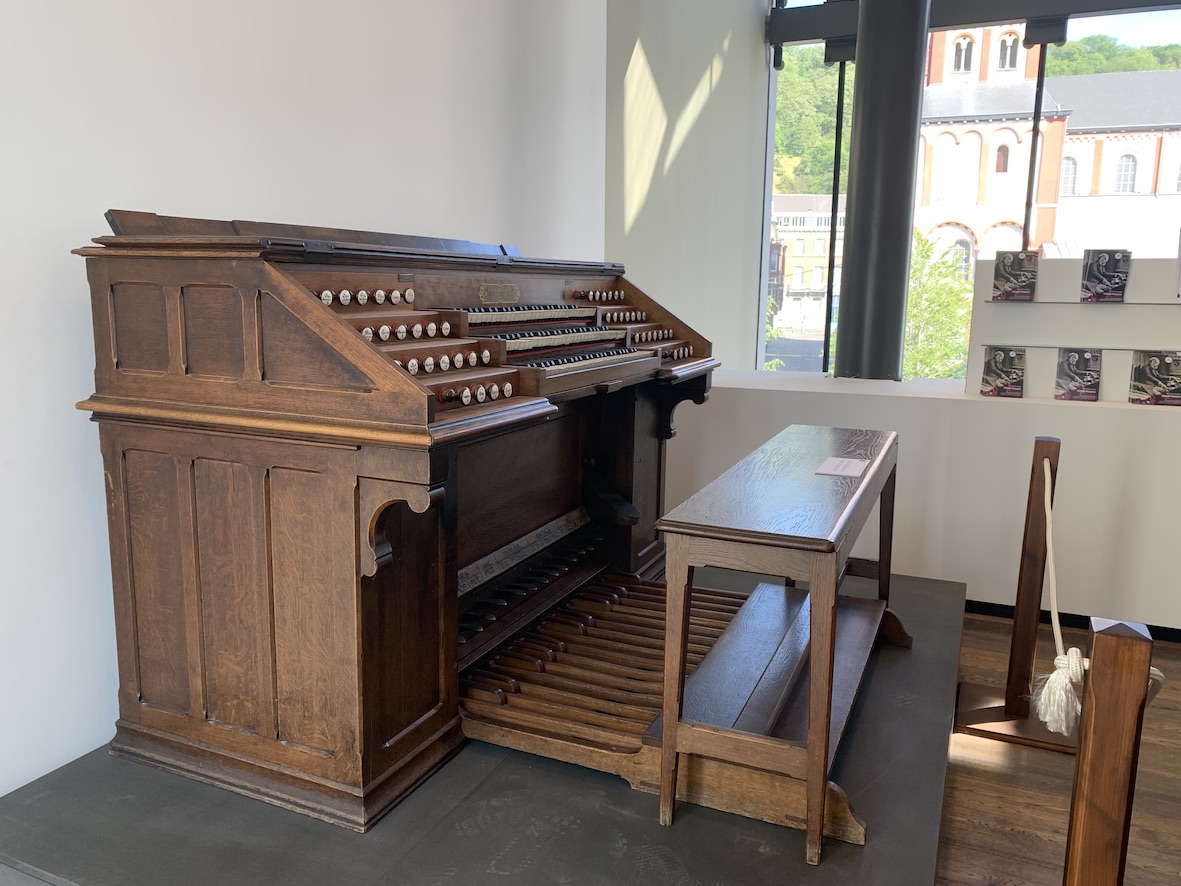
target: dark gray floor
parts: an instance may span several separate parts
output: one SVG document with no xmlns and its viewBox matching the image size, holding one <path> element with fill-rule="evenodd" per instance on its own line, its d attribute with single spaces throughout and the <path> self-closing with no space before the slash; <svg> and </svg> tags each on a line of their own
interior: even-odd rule
<svg viewBox="0 0 1181 886">
<path fill-rule="evenodd" d="M 804 864 L 803 833 L 681 803 L 671 829 L 657 825 L 657 797 L 632 790 L 619 778 L 480 743 L 471 743 L 366 834 L 358 834 L 143 765 L 112 758 L 102 748 L 0 799 L 0 886 L 32 886 L 42 883 L 100 886 L 151 884 L 250 884 L 254 886 L 430 886 L 434 884 L 564 884 L 747 886 L 789 882 L 914 885 L 933 882 L 962 620 L 964 587 L 951 583 L 896 577 L 892 605 L 916 640 L 912 650 L 882 649 L 874 654 L 832 778 L 846 790 L 869 832 L 864 848 L 826 840 L 823 864 L 813 869 Z M 851 579 L 846 588 L 865 593 L 869 583 Z"/>
</svg>

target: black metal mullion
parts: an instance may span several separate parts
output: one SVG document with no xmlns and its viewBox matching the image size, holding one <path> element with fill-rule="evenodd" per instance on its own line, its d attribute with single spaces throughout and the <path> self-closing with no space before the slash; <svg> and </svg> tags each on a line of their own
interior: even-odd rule
<svg viewBox="0 0 1181 886">
<path fill-rule="evenodd" d="M 1033 117 L 1033 126 L 1029 156 L 1025 213 L 1022 234 L 1022 252 L 1029 249 L 1029 233 L 1031 224 L 1038 165 L 1038 152 L 1040 140 L 1040 125 L 1042 113 L 1045 79 L 1046 58 L 1048 53 L 1048 44 L 1042 43 L 1040 47 Z"/>
<path fill-rule="evenodd" d="M 846 60 L 839 61 L 835 138 L 830 224 L 828 274 L 826 291 L 824 335 L 822 359 L 822 372 L 827 373 L 830 367 L 831 333 L 833 309 L 834 286 L 841 172 L 841 160 L 846 80 Z"/>
</svg>

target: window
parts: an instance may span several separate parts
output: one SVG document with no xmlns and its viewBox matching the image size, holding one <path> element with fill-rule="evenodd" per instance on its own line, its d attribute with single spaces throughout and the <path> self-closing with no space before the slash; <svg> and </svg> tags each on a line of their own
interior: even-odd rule
<svg viewBox="0 0 1181 886">
<path fill-rule="evenodd" d="M 822 237 L 817 237 L 814 241 L 814 253 L 818 255 L 822 255 L 825 253 L 826 245 L 826 240 Z"/>
<path fill-rule="evenodd" d="M 1007 145 L 1002 145 L 997 149 L 996 156 L 995 171 L 998 173 L 1004 173 L 1008 171 L 1009 157 L 1009 149 Z"/>
<path fill-rule="evenodd" d="M 925 253 L 912 246 L 903 377 L 963 377 L 966 372 L 973 275 L 990 273 L 997 250 L 1021 250 L 1026 232 L 1022 230 L 1032 141 L 1030 130 L 1036 81 L 1021 43 L 1020 25 L 959 25 L 956 30 L 930 32 L 927 59 L 940 61 L 924 77 L 924 98 L 938 98 L 943 115 L 922 119 L 914 211 L 915 240 L 931 242 Z M 1154 73 L 1087 74 L 1078 68 L 1078 56 L 1050 45 L 1046 60 L 1050 83 L 1042 109 L 1044 138 L 1038 139 L 1029 247 L 1049 257 L 1081 258 L 1081 250 L 1092 243 L 1118 243 L 1145 257 L 1176 256 L 1177 238 L 1175 197 L 1181 200 L 1181 167 L 1175 154 L 1162 153 L 1162 169 L 1155 166 L 1157 131 L 1115 133 L 1115 124 L 1105 118 L 1113 110 L 1098 99 L 1116 92 L 1113 78 L 1148 78 Z M 786 250 L 801 235 L 808 250 L 785 266 L 781 278 L 810 297 L 811 269 L 824 264 L 822 280 L 833 287 L 833 331 L 839 324 L 845 197 L 837 197 L 837 236 L 821 251 L 812 245 L 830 224 L 833 144 L 815 136 L 835 129 L 837 68 L 824 65 L 822 46 L 784 46 L 785 70 L 780 74 L 775 146 L 794 166 L 774 179 L 775 218 L 790 218 L 789 226 L 778 230 Z M 826 322 L 821 317 L 810 334 L 801 334 L 799 324 L 768 323 L 764 362 L 780 357 L 783 369 L 820 370 L 818 333 Z M 1071 18 L 1067 43 L 1104 33 L 1116 46 L 1151 38 L 1164 30 L 1155 24 L 1142 39 L 1138 24 L 1181 12 Z M 1082 129 L 1083 109 L 1102 118 L 1100 131 Z M 969 74 L 977 63 L 1003 73 L 982 81 L 983 72 Z M 1007 91 L 1002 115 L 989 102 L 1001 90 Z M 1166 200 L 1145 193 L 1158 177 Z M 830 273 L 825 260 L 831 250 L 837 263 Z M 851 116 L 852 88 L 846 97 L 845 114 Z M 844 148 L 854 136 L 846 127 Z M 977 59 L 975 41 L 983 42 Z"/>
<path fill-rule="evenodd" d="M 822 289 L 824 286 L 823 278 L 824 274 L 824 269 L 820 266 L 814 266 L 812 270 L 812 289 Z"/>
<path fill-rule="evenodd" d="M 998 68 L 1002 70 L 1006 70 L 1015 69 L 1017 64 L 1017 54 L 1018 38 L 1016 34 L 1006 34 L 1000 40 L 999 45 Z"/>
<path fill-rule="evenodd" d="M 1136 158 L 1130 154 L 1124 154 L 1119 159 L 1116 172 L 1115 187 L 1116 193 L 1134 193 L 1136 176 L 1137 162 Z"/>
<path fill-rule="evenodd" d="M 805 251 L 805 238 L 796 238 L 794 246 L 794 255 L 802 255 Z"/>
<path fill-rule="evenodd" d="M 1071 157 L 1065 157 L 1062 162 L 1060 192 L 1063 195 L 1074 195 L 1076 192 L 1077 166 L 1077 161 Z"/>
<path fill-rule="evenodd" d="M 962 36 L 956 40 L 954 45 L 953 70 L 957 72 L 970 72 L 972 69 L 972 59 L 974 42 L 969 36 Z"/>
<path fill-rule="evenodd" d="M 973 250 L 972 245 L 969 241 L 960 239 L 956 241 L 953 248 L 953 253 L 960 275 L 963 280 L 967 280 L 971 279 L 973 262 Z"/>
</svg>

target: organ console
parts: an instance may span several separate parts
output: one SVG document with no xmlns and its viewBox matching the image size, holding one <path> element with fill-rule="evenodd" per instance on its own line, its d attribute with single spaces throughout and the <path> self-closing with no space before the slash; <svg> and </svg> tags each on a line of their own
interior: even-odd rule
<svg viewBox="0 0 1181 886">
<path fill-rule="evenodd" d="M 505 247 L 367 232 L 108 212 L 113 234 L 83 249 L 91 291 L 96 355 L 95 393 L 81 405 L 99 425 L 106 483 L 119 660 L 119 720 L 111 751 L 363 831 L 471 735 L 617 772 L 652 790 L 658 779 L 658 747 L 643 738 L 660 707 L 663 622 L 662 541 L 654 526 L 664 494 L 664 450 L 678 402 L 704 402 L 715 361 L 707 341 L 631 283 L 618 264 L 534 260 Z M 745 595 L 711 590 L 695 595 L 688 662 L 699 661 L 741 606 Z"/>
</svg>

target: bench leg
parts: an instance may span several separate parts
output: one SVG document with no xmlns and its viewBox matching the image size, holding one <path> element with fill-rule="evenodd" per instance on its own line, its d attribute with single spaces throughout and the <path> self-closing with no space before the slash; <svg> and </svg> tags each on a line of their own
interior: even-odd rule
<svg viewBox="0 0 1181 886">
<path fill-rule="evenodd" d="M 808 741 L 807 750 L 807 784 L 806 861 L 810 864 L 820 864 L 826 793 L 828 782 L 828 753 L 834 659 L 837 582 L 836 558 L 832 555 L 817 555 L 811 579 L 809 597 L 811 617 L 811 632 Z"/>
<path fill-rule="evenodd" d="M 679 721 L 681 717 L 685 676 L 684 675 L 693 571 L 687 564 L 687 542 L 685 538 L 669 533 L 666 537 L 666 582 L 667 588 L 662 723 L 659 822 L 666 826 L 672 823 L 677 791 L 678 761 L 677 742 Z"/>
<path fill-rule="evenodd" d="M 880 600 L 889 602 L 893 536 L 894 510 L 896 479 L 896 466 L 891 471 L 881 491 L 879 502 L 879 546 L 878 569 L 878 592 Z"/>
</svg>

